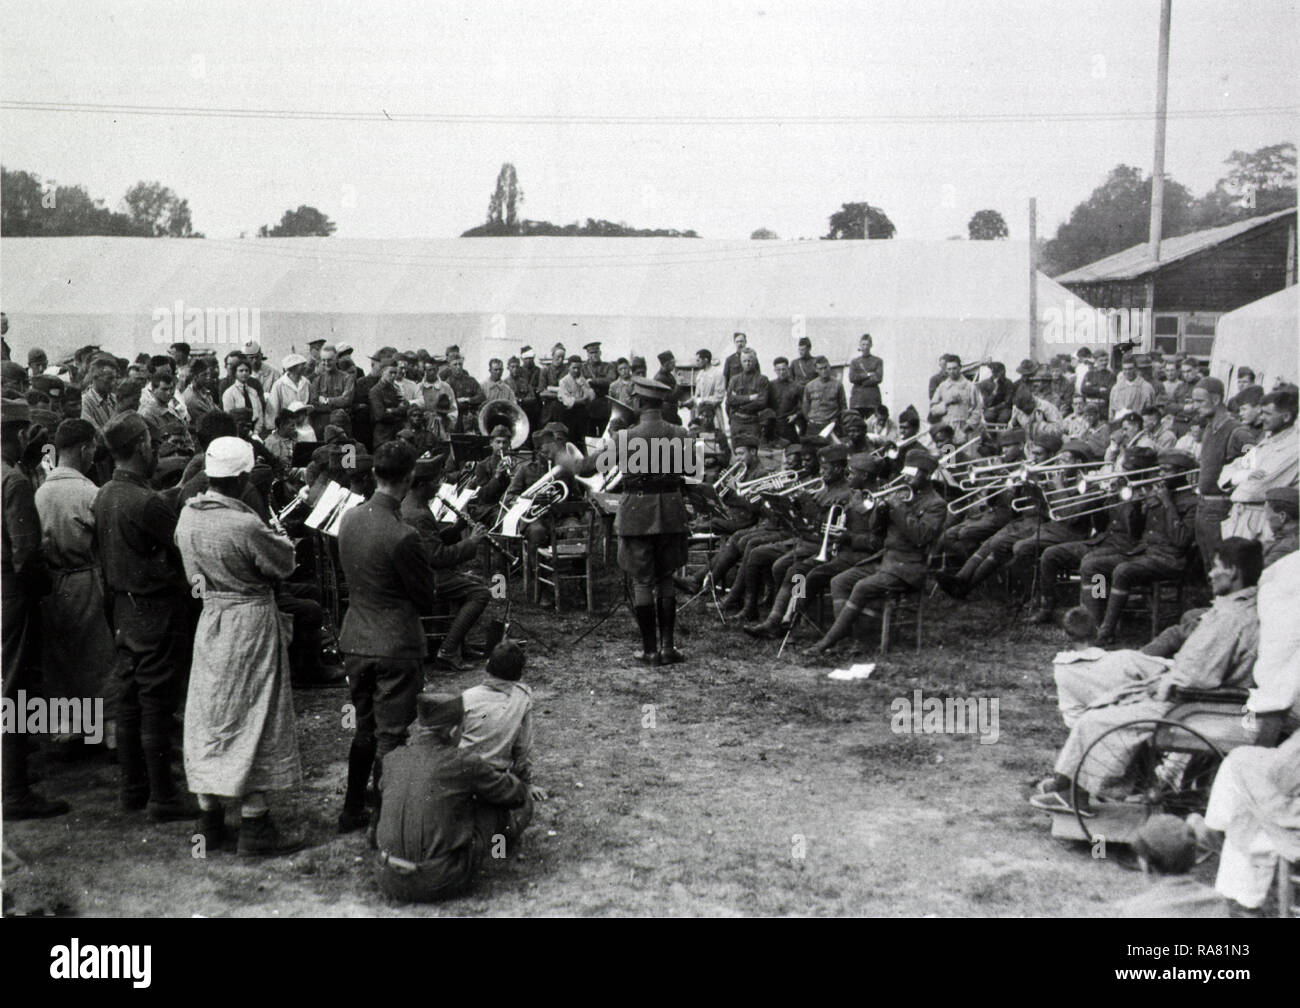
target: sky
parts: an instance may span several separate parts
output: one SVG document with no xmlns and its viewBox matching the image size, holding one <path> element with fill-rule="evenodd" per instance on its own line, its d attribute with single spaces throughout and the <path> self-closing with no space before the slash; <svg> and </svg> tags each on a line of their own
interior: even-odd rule
<svg viewBox="0 0 1300 1008">
<path fill-rule="evenodd" d="M 1039 233 L 1049 235 L 1119 162 L 1151 170 L 1159 4 L 1153 0 L 890 0 L 886 2 L 679 2 L 311 2 L 102 3 L 1 0 L 0 101 L 108 106 L 71 112 L 0 106 L 0 154 L 6 167 L 81 186 L 113 208 L 136 180 L 158 180 L 189 200 L 195 228 L 212 238 L 237 238 L 305 203 L 335 220 L 339 238 L 451 237 L 483 221 L 501 163 L 514 163 L 525 197 L 523 216 L 562 224 L 594 216 L 646 227 L 693 229 L 707 238 L 745 238 L 762 226 L 785 238 L 818 238 L 841 203 L 866 200 L 886 210 L 902 238 L 935 239 L 966 234 L 966 222 L 981 208 L 999 209 L 1017 240 L 1028 236 L 1028 198 L 1038 198 Z M 1199 195 L 1213 186 L 1229 153 L 1296 138 L 1297 2 L 1173 0 L 1166 172 Z M 124 106 L 266 112 L 259 116 L 126 114 Z"/>
</svg>

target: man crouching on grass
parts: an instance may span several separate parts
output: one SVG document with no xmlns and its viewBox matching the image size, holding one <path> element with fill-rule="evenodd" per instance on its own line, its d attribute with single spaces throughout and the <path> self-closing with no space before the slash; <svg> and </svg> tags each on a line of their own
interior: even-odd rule
<svg viewBox="0 0 1300 1008">
<path fill-rule="evenodd" d="M 512 811 L 503 819 L 501 831 L 512 844 L 532 820 L 533 802 L 546 800 L 545 790 L 531 784 L 532 717 L 531 689 L 520 681 L 525 663 L 525 654 L 518 644 L 507 641 L 496 646 L 487 662 L 485 681 L 463 693 L 464 711 L 459 748 L 476 753 L 496 769 L 513 773 L 529 788 L 529 799 L 524 805 Z"/>
<path fill-rule="evenodd" d="M 403 902 L 432 902 L 459 895 L 469 890 L 486 856 L 502 843 L 510 811 L 531 805 L 528 786 L 513 773 L 494 767 L 475 751 L 457 747 L 465 705 L 462 696 L 422 693 L 417 696 L 417 720 L 406 743 L 385 756 L 379 821 L 376 836 L 378 849 L 377 874 L 379 887 L 386 897 Z"/>
</svg>

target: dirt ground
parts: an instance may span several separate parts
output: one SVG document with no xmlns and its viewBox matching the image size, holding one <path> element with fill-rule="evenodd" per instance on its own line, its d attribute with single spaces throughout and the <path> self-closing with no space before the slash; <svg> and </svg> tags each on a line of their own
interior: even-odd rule
<svg viewBox="0 0 1300 1008">
<path fill-rule="evenodd" d="M 700 600 L 682 615 L 680 641 L 687 664 L 650 670 L 630 661 L 636 629 L 623 609 L 576 648 L 570 642 L 597 617 L 518 605 L 512 636 L 544 636 L 553 650 L 548 656 L 533 638 L 526 680 L 534 687 L 536 727 L 535 780 L 549 791 L 516 857 L 489 863 L 473 895 L 437 906 L 400 907 L 378 894 L 363 833 L 336 836 L 349 734 L 341 725 L 345 690 L 296 692 L 305 780 L 298 792 L 274 797 L 276 819 L 307 834 L 311 847 L 291 857 L 257 861 L 222 852 L 193 858 L 189 823 L 156 826 L 116 806 L 116 767 L 99 760 L 33 759 L 41 791 L 74 804 L 67 817 L 6 825 L 6 900 L 12 912 L 147 916 L 720 915 L 1095 916 L 1144 885 L 1139 875 L 1049 838 L 1047 817 L 1026 805 L 1031 783 L 1046 772 L 1065 733 L 1055 706 L 1050 659 L 1065 643 L 1060 630 L 1026 626 L 999 593 L 958 604 L 939 595 L 927 601 L 924 649 L 917 655 L 906 638 L 884 658 L 865 650 L 878 667 L 867 681 L 843 681 L 728 627 Z M 918 689 L 928 696 L 997 698 L 999 740 L 982 746 L 974 735 L 894 734 L 890 703 Z M 480 678 L 474 673 L 438 681 L 440 688 L 465 688 Z M 8 851 L 23 861 L 11 871 Z"/>
</svg>

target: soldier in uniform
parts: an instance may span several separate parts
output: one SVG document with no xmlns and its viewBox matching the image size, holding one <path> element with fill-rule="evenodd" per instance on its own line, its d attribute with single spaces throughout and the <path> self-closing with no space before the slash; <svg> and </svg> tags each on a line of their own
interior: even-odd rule
<svg viewBox="0 0 1300 1008">
<path fill-rule="evenodd" d="M 588 356 L 586 362 L 581 365 L 581 373 L 589 382 L 602 381 L 612 384 L 618 377 L 617 368 L 615 363 L 601 361 L 601 342 L 593 341 L 583 346 Z"/>
<path fill-rule="evenodd" d="M 903 471 L 913 492 L 911 502 L 883 501 L 873 510 L 886 525 L 883 540 L 883 556 L 878 564 L 867 559 L 832 578 L 831 585 L 835 621 L 828 631 L 805 653 L 812 657 L 823 657 L 841 640 L 849 635 L 857 618 L 867 607 L 868 603 L 900 590 L 917 590 L 923 585 L 927 570 L 927 555 L 940 534 L 946 514 L 946 503 L 933 487 L 931 479 L 938 466 L 937 460 L 925 451 L 915 449 L 907 452 Z"/>
<path fill-rule="evenodd" d="M 1111 584 L 1104 618 L 1095 643 L 1103 646 L 1113 642 L 1115 629 L 1129 596 L 1135 589 L 1162 580 L 1182 580 L 1195 545 L 1194 528 L 1197 499 L 1184 474 L 1196 468 L 1197 462 L 1192 456 L 1182 452 L 1165 451 L 1158 454 L 1158 463 L 1164 479 L 1154 485 L 1141 488 L 1144 529 L 1140 545 L 1129 553 L 1131 557 L 1118 564 L 1111 573 Z"/>
<path fill-rule="evenodd" d="M 634 612 L 644 645 L 636 659 L 646 665 L 667 665 L 684 661 L 684 655 L 675 647 L 676 591 L 672 575 L 687 562 L 689 534 L 689 519 L 683 498 L 684 472 L 625 473 L 622 488 L 624 496 L 616 516 L 615 531 L 619 538 L 618 566 L 632 578 Z M 648 444 L 653 458 L 686 460 L 686 452 L 694 450 L 694 442 L 685 428 L 666 422 L 662 414 L 664 400 L 671 390 L 662 383 L 638 377 L 635 382 L 633 407 L 639 410 L 639 421 L 627 431 L 628 444 Z M 680 442 L 681 453 L 662 450 L 674 439 Z"/>
</svg>

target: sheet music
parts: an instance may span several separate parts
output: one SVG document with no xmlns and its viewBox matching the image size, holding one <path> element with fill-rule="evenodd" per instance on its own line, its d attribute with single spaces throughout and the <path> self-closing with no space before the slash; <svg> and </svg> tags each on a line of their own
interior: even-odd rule
<svg viewBox="0 0 1300 1008">
<path fill-rule="evenodd" d="M 522 517 L 532 504 L 532 500 L 525 498 L 519 498 L 507 511 L 502 521 L 500 534 L 509 537 L 519 537 L 521 534 L 519 530 L 520 522 Z"/>
<path fill-rule="evenodd" d="M 344 513 L 364 502 L 364 498 L 360 495 L 351 492 L 340 484 L 331 481 L 321 494 L 315 506 L 304 522 L 306 526 L 333 537 L 337 537 L 339 524 Z"/>
</svg>

